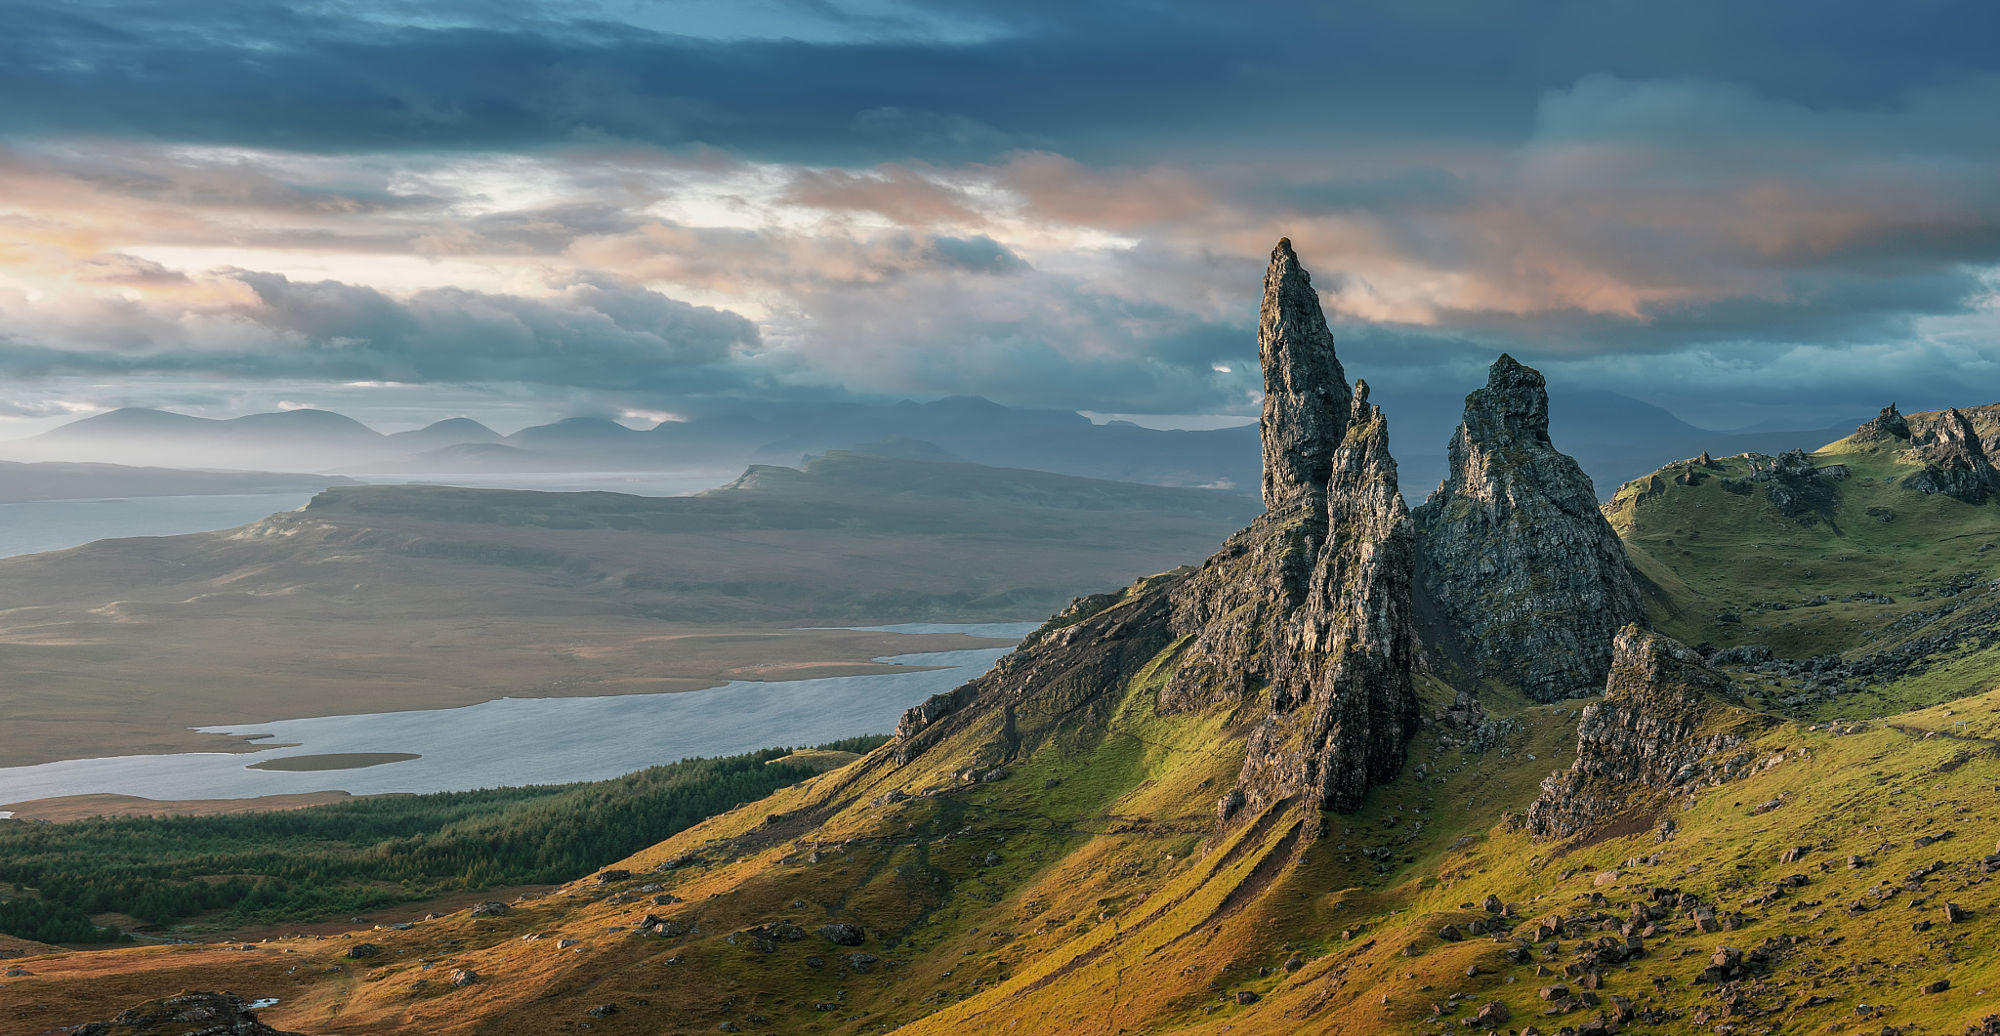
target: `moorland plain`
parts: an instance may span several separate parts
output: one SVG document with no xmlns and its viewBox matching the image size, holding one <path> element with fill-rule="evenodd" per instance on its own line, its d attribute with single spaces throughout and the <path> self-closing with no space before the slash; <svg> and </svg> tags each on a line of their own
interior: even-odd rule
<svg viewBox="0 0 2000 1036">
<path fill-rule="evenodd" d="M 13 765 L 117 754 L 248 749 L 246 742 L 188 729 L 222 723 L 467 705 L 502 697 L 684 692 L 739 680 L 783 680 L 892 671 L 875 657 L 992 644 L 971 637 L 803 628 L 908 622 L 1004 620 L 1043 615 L 1085 590 L 1192 561 L 1256 509 L 1250 498 L 1218 492 L 1142 486 L 979 466 L 835 454 L 800 469 L 757 467 L 726 488 L 682 498 L 402 486 L 332 488 L 306 508 L 219 533 L 95 542 L 77 549 L 0 561 L 0 583 L 10 603 L 0 613 L 0 758 Z"/>
</svg>

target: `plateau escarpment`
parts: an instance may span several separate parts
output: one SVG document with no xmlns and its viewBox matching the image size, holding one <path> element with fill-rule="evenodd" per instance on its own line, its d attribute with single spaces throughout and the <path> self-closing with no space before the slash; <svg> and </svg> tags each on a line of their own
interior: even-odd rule
<svg viewBox="0 0 2000 1036">
<path fill-rule="evenodd" d="M 1548 399 L 1543 375 L 1503 354 L 1490 368 L 1486 386 L 1467 397 L 1463 422 L 1449 445 L 1450 474 L 1416 513 L 1422 590 L 1441 617 L 1433 637 L 1472 681 L 1486 679 L 1517 686 L 1534 700 L 1551 701 L 1591 693 L 1602 683 L 1610 661 L 1612 635 L 1623 625 L 1643 618 L 1643 604 L 1622 544 L 1600 512 L 1591 481 L 1571 458 L 1555 449 L 1549 437 Z"/>
</svg>

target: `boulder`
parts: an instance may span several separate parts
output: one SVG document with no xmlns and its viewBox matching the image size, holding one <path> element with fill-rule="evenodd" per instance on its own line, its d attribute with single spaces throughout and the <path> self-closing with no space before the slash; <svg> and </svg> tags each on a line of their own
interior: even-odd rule
<svg viewBox="0 0 2000 1036">
<path fill-rule="evenodd" d="M 108 1021 L 89 1022 L 73 1030 L 73 1036 L 231 1036 L 298 1036 L 261 1023 L 242 998 L 230 993 L 184 992 L 172 996 L 148 1000 L 124 1011 Z"/>
<path fill-rule="evenodd" d="M 825 925 L 818 929 L 819 934 L 833 944 L 843 946 L 859 946 L 865 941 L 866 935 L 865 931 L 856 925 L 835 922 Z"/>
</svg>

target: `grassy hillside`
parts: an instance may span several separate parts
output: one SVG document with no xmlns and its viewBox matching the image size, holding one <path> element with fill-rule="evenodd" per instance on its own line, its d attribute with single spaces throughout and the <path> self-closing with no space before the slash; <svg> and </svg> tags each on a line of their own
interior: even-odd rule
<svg viewBox="0 0 2000 1036">
<path fill-rule="evenodd" d="M 1035 618 L 1090 590 L 1200 558 L 1256 510 L 1250 498 L 983 467 L 839 454 L 799 469 L 757 468 L 729 487 L 688 499 L 404 486 L 336 487 L 307 507 L 235 530 L 189 536 L 105 541 L 58 553 L 0 561 L 0 756 L 13 765 L 92 755 L 241 747 L 187 727 L 287 717 L 465 705 L 502 696 L 581 695 L 688 690 L 736 679 L 780 679 L 883 671 L 874 656 L 967 646 L 966 641 L 797 628 Z"/>
<path fill-rule="evenodd" d="M 168 988 L 229 988 L 282 998 L 270 1020 L 311 1033 L 686 1032 L 1438 1033 L 1468 1031 L 1965 1033 L 2000 1008 L 2000 892 L 1995 790 L 2000 784 L 2000 699 L 1985 638 L 1998 504 L 1967 505 L 1901 488 L 1905 458 L 1835 446 L 1812 461 L 1848 469 L 1789 515 L 1737 457 L 1678 483 L 1679 465 L 1624 488 L 1607 510 L 1648 580 L 1656 621 L 1671 634 L 1737 651 L 1727 671 L 1773 722 L 1751 736 L 1747 774 L 1566 841 L 1533 841 L 1518 820 L 1548 774 L 1571 764 L 1581 701 L 1536 705 L 1493 693 L 1477 735 L 1426 724 L 1401 774 L 1310 844 L 1288 808 L 1218 834 L 1215 798 L 1238 771 L 1256 701 L 1164 715 L 1153 704 L 1187 644 L 1179 639 L 1108 669 L 1048 674 L 1047 695 L 973 714 L 908 763 L 891 746 L 676 835 L 497 920 L 454 914 L 399 932 L 260 945 L 249 952 L 190 947 L 37 958 L 16 993 L 45 1006 L 19 1017 L 55 1024 Z M 1138 588 L 1062 619 L 1116 629 Z M 1454 701 L 1455 690 L 1426 675 L 1418 685 L 1429 714 Z M 479 976 L 463 986 L 444 979 L 453 968 Z M 364 937 L 379 953 L 349 955 Z"/>
<path fill-rule="evenodd" d="M 2000 508 L 1916 492 L 1900 483 L 1921 468 L 1906 452 L 1872 448 L 1849 439 L 1836 442 L 1809 457 L 1815 467 L 1840 473 L 1822 480 L 1827 495 L 1823 505 L 1789 517 L 1773 504 L 1768 483 L 1750 481 L 1751 457 L 1722 458 L 1709 467 L 1674 465 L 1622 487 L 1604 508 L 1640 572 L 1649 580 L 1654 624 L 1689 644 L 1767 647 L 1779 662 L 1751 667 L 1741 674 L 1772 706 L 1823 718 L 1880 715 L 1942 701 L 2000 681 Z M 1683 482 L 1687 470 L 1700 471 L 1696 485 Z"/>
<path fill-rule="evenodd" d="M 1146 692 L 1172 660 L 1173 646 L 1127 684 L 1106 724 L 1047 744 L 996 781 L 952 772 L 994 733 L 974 728 L 915 766 L 898 768 L 885 752 L 689 830 L 618 865 L 495 920 L 456 914 L 400 932 L 367 933 L 379 955 L 352 960 L 353 940 L 272 942 L 247 953 L 193 946 L 32 960 L 17 993 L 50 1006 L 33 1017 L 59 1020 L 122 992 L 223 985 L 284 998 L 270 1020 L 310 1032 L 603 1031 L 883 1032 L 1128 1031 L 1399 1033 L 1448 1030 L 1481 1009 L 1548 1030 L 1622 1012 L 1633 1032 L 1812 1031 L 1861 1023 L 1954 1033 L 1994 1010 L 2000 888 L 1981 871 L 1994 834 L 1984 818 L 2000 771 L 1991 743 L 1934 733 L 1952 718 L 1935 709 L 1837 734 L 1822 725 L 1782 724 L 1753 746 L 1767 761 L 1753 776 L 1695 797 L 1664 842 L 1650 828 L 1567 844 L 1531 842 L 1506 822 L 1573 741 L 1573 704 L 1521 710 L 1501 749 L 1472 754 L 1423 735 L 1404 774 L 1303 857 L 1284 822 L 1253 825 L 1214 845 L 1205 789 L 1235 771 L 1227 714 L 1156 716 Z M 1725 986 L 1701 977 L 1724 948 L 1738 951 L 1750 970 Z M 819 929 L 832 922 L 862 927 L 858 946 L 834 945 Z M 2000 694 L 1959 703 L 1956 711 L 1991 715 Z M 634 933 L 648 915 L 672 920 L 668 935 Z M 443 981 L 450 968 L 478 973 L 471 987 Z M 1644 954 L 1624 959 L 1628 923 Z"/>
</svg>

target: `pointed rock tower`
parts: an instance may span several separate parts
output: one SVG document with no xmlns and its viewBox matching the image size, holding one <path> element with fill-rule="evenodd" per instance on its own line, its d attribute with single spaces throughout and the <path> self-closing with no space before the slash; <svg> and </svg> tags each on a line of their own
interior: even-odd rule
<svg viewBox="0 0 2000 1036">
<path fill-rule="evenodd" d="M 1909 440 L 1912 434 L 1908 421 L 1893 402 L 1881 409 L 1877 417 L 1861 424 L 1854 434 L 1854 438 L 1868 442 L 1883 442 L 1897 440 Z"/>
<path fill-rule="evenodd" d="M 979 679 L 905 712 L 892 755 L 903 766 L 956 736 L 985 739 L 970 770 L 1003 766 L 1052 740 L 1100 738 L 1118 704 L 1143 678 L 1160 712 L 1230 709 L 1251 729 L 1237 783 L 1222 796 L 1217 812 L 1224 824 L 1274 808 L 1298 807 L 1301 833 L 1309 839 L 1323 831 L 1321 809 L 1356 809 L 1368 787 L 1396 776 L 1419 717 L 1411 676 L 1418 654 L 1410 590 L 1416 566 L 1415 530 L 1399 492 L 1382 411 L 1368 403 L 1366 385 L 1347 385 L 1310 280 L 1287 240 L 1278 243 L 1267 270 L 1259 336 L 1268 393 L 1263 418 L 1266 512 L 1200 567 L 1152 577 L 1118 593 L 1081 598 Z"/>
<path fill-rule="evenodd" d="M 1231 537 L 1176 598 L 1175 632 L 1194 637 L 1162 699 L 1169 707 L 1186 708 L 1243 696 L 1273 682 L 1275 661 L 1287 643 L 1289 621 L 1306 600 L 1318 554 L 1328 534 L 1326 493 L 1334 459 L 1354 410 L 1353 399 L 1311 281 L 1286 237 L 1275 246 L 1265 275 L 1259 332 L 1259 349 L 1266 389 L 1260 428 L 1264 457 L 1263 494 L 1266 511 L 1252 526 Z"/>
<path fill-rule="evenodd" d="M 1341 447 L 1351 408 L 1351 394 L 1317 295 L 1288 238 L 1282 238 L 1273 251 L 1265 277 L 1260 317 L 1259 344 L 1265 387 L 1261 424 L 1263 455 L 1263 497 L 1267 510 L 1277 511 L 1325 489 L 1336 449 Z"/>
<path fill-rule="evenodd" d="M 1616 630 L 1643 617 L 1643 605 L 1623 546 L 1598 508 L 1592 483 L 1573 459 L 1555 449 L 1549 436 L 1547 395 L 1543 375 L 1503 354 L 1490 368 L 1487 386 L 1467 396 L 1463 421 L 1449 445 L 1449 475 L 1415 515 L 1421 549 L 1421 592 L 1438 619 L 1435 639 L 1464 675 L 1518 686 L 1535 699 L 1549 701 L 1592 693 L 1604 683 Z"/>
<path fill-rule="evenodd" d="M 1353 809 L 1369 786 L 1396 775 L 1418 715 L 1410 674 L 1417 655 L 1410 591 L 1415 562 L 1414 528 L 1400 495 L 1383 413 L 1368 402 L 1365 382 L 1349 390 L 1317 297 L 1288 239 L 1279 241 L 1267 269 L 1259 339 L 1267 390 L 1261 427 L 1265 458 L 1265 516 L 1230 540 L 1175 594 L 1174 631 L 1191 640 L 1161 697 L 1162 708 L 1189 708 L 1266 692 L 1269 708 L 1251 739 L 1239 784 L 1220 804 L 1224 821 L 1244 805 L 1261 808 L 1289 798 L 1335 810 Z"/>
</svg>

